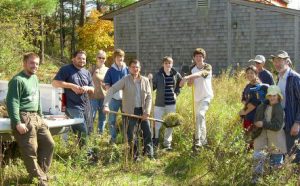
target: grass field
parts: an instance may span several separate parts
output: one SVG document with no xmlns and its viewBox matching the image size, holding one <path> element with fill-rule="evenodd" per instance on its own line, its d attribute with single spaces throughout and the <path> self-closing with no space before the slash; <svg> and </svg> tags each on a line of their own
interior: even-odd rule
<svg viewBox="0 0 300 186">
<path fill-rule="evenodd" d="M 126 145 L 121 143 L 121 134 L 119 137 L 119 144 L 115 145 L 108 145 L 109 138 L 108 131 L 100 137 L 94 133 L 90 138 L 89 143 L 85 148 L 81 150 L 76 146 L 75 137 L 71 135 L 67 144 L 62 141 L 61 136 L 55 136 L 56 145 L 53 163 L 49 174 L 51 178 L 49 185 L 250 185 L 252 170 L 252 152 L 247 152 L 243 132 L 241 126 L 241 121 L 237 113 L 242 107 L 240 101 L 241 93 L 246 83 L 245 79 L 242 73 L 232 74 L 226 72 L 213 79 L 213 87 L 215 96 L 211 104 L 207 114 L 208 146 L 202 149 L 196 154 L 191 151 L 194 129 L 194 125 L 192 117 L 192 99 L 191 88 L 185 86 L 179 96 L 177 104 L 177 112 L 181 114 L 184 118 L 184 123 L 179 127 L 175 128 L 173 135 L 173 152 L 167 152 L 160 149 L 155 160 L 150 160 L 143 156 L 141 162 L 132 162 L 125 157 Z M 2 166 L 0 174 L 0 185 L 21 184 L 27 183 L 26 176 L 26 171 L 22 162 L 18 157 L 7 162 Z M 260 181 L 260 185 L 297 185 L 298 175 L 293 173 L 293 166 L 289 163 L 285 163 L 282 169 L 271 172 L 266 171 L 266 175 Z M 87 155 L 87 151 L 92 148 L 96 149 L 98 162 L 91 162 Z"/>
</svg>

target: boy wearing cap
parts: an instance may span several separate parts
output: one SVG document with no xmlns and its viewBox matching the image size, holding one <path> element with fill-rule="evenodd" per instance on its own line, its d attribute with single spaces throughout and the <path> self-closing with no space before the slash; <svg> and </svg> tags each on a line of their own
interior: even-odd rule
<svg viewBox="0 0 300 186">
<path fill-rule="evenodd" d="M 267 147 L 271 152 L 270 159 L 270 163 L 271 167 L 279 167 L 283 162 L 284 155 L 287 151 L 285 133 L 283 129 L 284 125 L 284 112 L 282 107 L 280 103 L 283 98 L 281 91 L 279 87 L 275 85 L 271 85 L 268 89 L 266 97 L 269 100 L 259 105 L 256 111 L 254 122 L 256 127 L 256 131 L 251 134 L 254 139 L 254 152 L 253 156 L 255 165 L 254 174 L 254 179 L 263 174 L 263 167 L 264 161 L 266 157 L 262 151 Z"/>
<path fill-rule="evenodd" d="M 265 84 L 272 85 L 276 84 L 274 82 L 274 81 L 272 73 L 264 68 L 265 62 L 265 57 L 262 55 L 255 55 L 257 56 L 253 59 L 250 59 L 249 62 L 254 62 L 258 72 L 258 76 L 261 82 Z"/>
<path fill-rule="evenodd" d="M 275 55 L 272 55 L 273 59 L 273 64 L 275 68 L 278 73 L 278 79 L 279 79 L 277 84 L 280 88 L 283 95 L 283 99 L 281 100 L 281 104 L 284 110 L 285 114 L 284 120 L 285 124 L 284 130 L 285 129 L 287 149 L 289 153 L 296 153 L 296 157 L 294 162 L 299 163 L 300 161 L 300 151 L 296 148 L 295 144 L 295 140 L 299 140 L 300 134 L 299 136 L 300 124 L 300 75 L 296 72 L 290 68 L 290 58 L 287 52 L 280 50 L 275 53 Z"/>
</svg>

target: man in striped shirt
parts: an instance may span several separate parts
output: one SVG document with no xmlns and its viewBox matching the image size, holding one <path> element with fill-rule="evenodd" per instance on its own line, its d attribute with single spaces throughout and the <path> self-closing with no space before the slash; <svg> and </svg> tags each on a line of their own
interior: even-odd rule
<svg viewBox="0 0 300 186">
<path fill-rule="evenodd" d="M 170 56 L 165 56 L 162 61 L 162 67 L 155 75 L 153 79 L 153 90 L 156 90 L 156 98 L 154 110 L 154 117 L 158 119 L 162 119 L 163 115 L 169 113 L 176 112 L 176 98 L 180 92 L 180 88 L 179 84 L 182 79 L 181 75 L 173 68 L 173 60 Z M 165 130 L 163 146 L 168 150 L 172 150 L 171 144 L 172 138 L 172 134 L 173 128 L 166 128 Z M 153 141 L 155 147 L 157 147 L 159 142 L 159 132 L 162 124 L 156 121 L 155 126 L 155 133 Z"/>
</svg>

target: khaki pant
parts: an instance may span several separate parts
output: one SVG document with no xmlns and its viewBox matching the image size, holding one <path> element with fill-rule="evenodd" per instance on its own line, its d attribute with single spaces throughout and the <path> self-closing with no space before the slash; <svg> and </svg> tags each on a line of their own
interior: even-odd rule
<svg viewBox="0 0 300 186">
<path fill-rule="evenodd" d="M 209 107 L 209 102 L 207 101 L 196 101 L 194 102 L 195 106 L 196 124 L 195 127 L 195 146 L 202 146 L 207 144 L 207 139 L 206 134 L 207 136 L 206 127 L 206 122 L 205 115 Z"/>
<path fill-rule="evenodd" d="M 171 113 L 175 113 L 176 111 L 176 106 L 175 104 L 173 105 L 166 105 L 165 107 L 161 107 L 155 106 L 154 109 L 154 117 L 157 119 L 162 119 L 165 114 Z M 164 138 L 164 142 L 163 143 L 164 147 L 171 147 L 172 138 L 173 128 L 165 128 Z M 160 122 L 155 122 L 155 138 L 159 138 L 159 134 L 162 123 Z"/>
<path fill-rule="evenodd" d="M 254 139 L 254 150 L 256 151 L 260 151 L 265 149 L 266 147 L 271 149 L 270 149 L 272 154 L 283 154 L 287 153 L 286 140 L 285 133 L 282 129 L 278 131 L 275 131 L 263 129 L 261 133 L 258 137 Z M 274 145 L 275 149 L 272 149 L 272 145 L 273 147 Z"/>
<path fill-rule="evenodd" d="M 37 177 L 40 181 L 47 181 L 47 177 L 46 174 L 50 167 L 52 159 L 54 147 L 54 142 L 51 134 L 48 128 L 40 116 L 36 113 L 25 112 L 21 112 L 20 115 L 22 123 L 25 123 L 28 129 L 27 133 L 21 135 L 16 129 L 13 130 L 13 134 L 17 142 L 26 168 L 31 178 Z"/>
</svg>

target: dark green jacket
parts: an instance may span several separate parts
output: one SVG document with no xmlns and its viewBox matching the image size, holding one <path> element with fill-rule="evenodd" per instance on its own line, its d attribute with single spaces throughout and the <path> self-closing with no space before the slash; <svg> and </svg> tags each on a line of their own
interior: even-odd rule
<svg viewBox="0 0 300 186">
<path fill-rule="evenodd" d="M 275 131 L 279 131 L 283 127 L 284 123 L 284 112 L 282 107 L 280 103 L 278 103 L 272 106 L 272 111 L 271 118 L 270 122 L 267 122 L 265 118 L 265 112 L 268 105 L 269 104 L 263 103 L 257 107 L 255 117 L 254 122 L 259 121 L 263 121 L 263 127 L 261 128 L 254 128 L 253 132 L 252 133 L 252 138 L 254 139 L 260 135 L 263 128 L 264 129 Z"/>
</svg>

